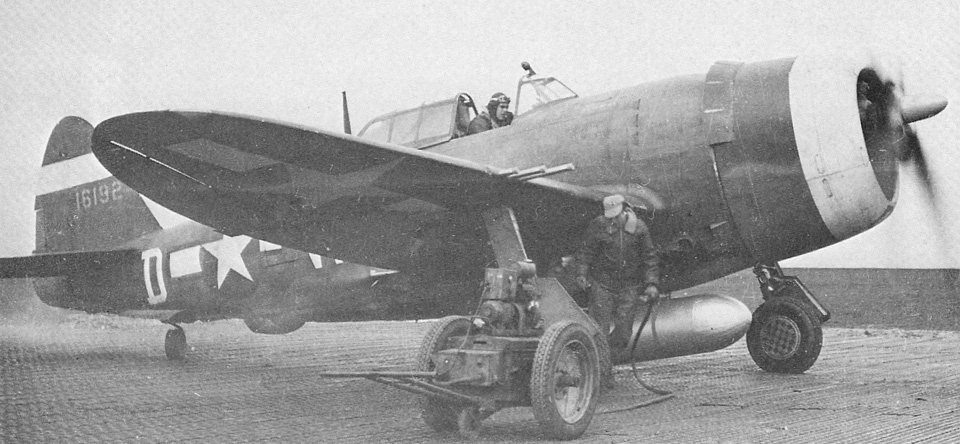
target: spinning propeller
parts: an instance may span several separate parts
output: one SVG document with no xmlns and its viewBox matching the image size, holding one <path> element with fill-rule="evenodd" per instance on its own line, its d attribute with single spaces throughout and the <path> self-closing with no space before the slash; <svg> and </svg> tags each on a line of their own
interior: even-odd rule
<svg viewBox="0 0 960 444">
<path fill-rule="evenodd" d="M 898 161 L 912 166 L 921 184 L 922 193 L 928 201 L 935 220 L 934 223 L 941 235 L 947 234 L 947 229 L 944 224 L 944 215 L 938 197 L 938 193 L 918 134 L 911 124 L 936 115 L 946 108 L 948 101 L 938 96 L 924 94 L 910 95 L 892 88 L 885 88 L 887 99 L 886 113 L 888 120 L 886 126 L 897 133 L 894 141 Z M 862 108 L 860 116 L 864 116 Z"/>
<path fill-rule="evenodd" d="M 934 116 L 943 110 L 949 104 L 945 99 L 934 96 L 905 96 L 901 101 L 900 111 L 902 120 L 902 126 L 904 133 L 904 139 L 901 144 L 899 156 L 901 161 L 908 162 L 913 164 L 922 183 L 926 194 L 932 198 L 936 195 L 932 182 L 929 169 L 924 154 L 919 137 L 916 132 L 909 124 Z"/>
<path fill-rule="evenodd" d="M 885 169 L 895 172 L 897 168 L 897 161 L 913 164 L 927 196 L 933 198 L 935 193 L 928 165 L 924 155 L 919 136 L 910 124 L 936 115 L 947 106 L 947 101 L 937 96 L 923 95 L 907 95 L 892 82 L 882 80 L 873 72 L 866 72 L 858 78 L 857 95 L 861 126 L 868 145 L 883 147 L 879 150 L 871 153 L 871 160 L 875 162 L 874 156 L 882 157 L 881 163 L 886 165 Z M 891 151 L 896 154 L 895 159 L 879 153 Z"/>
</svg>

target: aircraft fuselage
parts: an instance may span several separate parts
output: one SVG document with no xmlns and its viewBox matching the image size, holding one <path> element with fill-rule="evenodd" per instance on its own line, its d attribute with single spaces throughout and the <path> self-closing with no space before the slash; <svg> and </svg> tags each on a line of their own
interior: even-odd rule
<svg viewBox="0 0 960 444">
<path fill-rule="evenodd" d="M 610 193 L 624 194 L 632 203 L 646 207 L 641 213 L 650 227 L 665 264 L 663 284 L 669 290 L 691 287 L 760 263 L 769 264 L 831 245 L 874 226 L 890 214 L 896 201 L 899 123 L 886 115 L 896 107 L 884 75 L 867 61 L 849 66 L 821 66 L 806 59 L 785 59 L 747 64 L 719 62 L 706 74 L 675 77 L 593 96 L 557 101 L 519 116 L 511 126 L 453 140 L 426 150 L 503 169 L 574 164 L 575 170 L 556 176 L 562 182 Z M 376 264 L 379 259 L 403 269 L 404 258 L 414 258 L 421 274 L 462 275 L 491 261 L 484 230 L 475 214 L 407 198 L 388 208 L 389 217 L 362 217 L 363 233 L 377 233 L 361 239 L 347 233 L 357 230 L 355 217 L 350 228 L 323 221 L 330 245 Z M 543 202 L 520 202 L 504 194 L 503 204 L 513 206 L 530 255 L 543 267 L 575 252 L 583 232 L 564 221 L 543 217 Z M 330 189 L 343 188 L 337 194 L 352 194 L 348 185 L 323 183 L 312 196 L 321 212 L 333 215 L 353 204 L 346 199 L 330 200 Z M 857 100 L 858 82 L 874 89 L 875 115 L 865 121 Z M 367 183 L 359 180 L 356 194 L 371 194 L 360 189 Z M 430 241 L 432 236 L 456 242 Z"/>
<path fill-rule="evenodd" d="M 226 236 L 206 226 L 187 220 L 169 228 L 153 230 L 127 241 L 112 245 L 109 249 L 136 253 L 126 261 L 72 270 L 60 276 L 35 278 L 34 282 L 39 298 L 49 305 L 98 313 L 104 312 L 153 317 L 181 322 L 239 317 L 255 323 L 257 319 L 283 320 L 298 325 L 305 321 L 355 321 L 375 319 L 413 319 L 442 316 L 453 311 L 449 303 L 422 304 L 420 300 L 401 296 L 393 273 L 296 250 L 243 236 Z M 135 232 L 140 218 L 131 208 L 147 210 L 138 194 L 113 178 L 101 180 L 41 195 L 39 199 L 41 247 L 71 251 L 75 249 L 90 251 Z M 102 188 L 107 189 L 95 200 L 85 198 L 87 188 L 97 193 Z"/>
</svg>

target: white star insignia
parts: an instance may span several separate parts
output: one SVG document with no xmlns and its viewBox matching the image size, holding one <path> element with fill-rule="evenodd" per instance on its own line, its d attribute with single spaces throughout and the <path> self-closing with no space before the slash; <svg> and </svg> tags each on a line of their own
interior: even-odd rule
<svg viewBox="0 0 960 444">
<path fill-rule="evenodd" d="M 220 240 L 203 245 L 203 248 L 217 258 L 217 283 L 219 289 L 225 280 L 230 270 L 233 270 L 250 281 L 254 281 L 253 280 L 242 258 L 241 253 L 251 240 L 250 236 L 240 236 L 233 237 L 225 236 Z"/>
</svg>

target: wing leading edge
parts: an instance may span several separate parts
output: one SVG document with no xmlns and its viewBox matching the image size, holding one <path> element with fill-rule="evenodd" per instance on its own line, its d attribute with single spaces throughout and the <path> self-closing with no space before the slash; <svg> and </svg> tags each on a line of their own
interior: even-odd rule
<svg viewBox="0 0 960 444">
<path fill-rule="evenodd" d="M 522 224 L 536 222 L 535 237 L 566 236 L 597 212 L 602 192 L 543 178 L 524 181 L 510 179 L 507 171 L 448 156 L 381 143 L 315 129 L 235 115 L 212 113 L 161 111 L 124 115 L 102 122 L 94 131 L 93 149 L 100 162 L 120 180 L 164 206 L 225 233 L 244 234 L 315 253 L 335 255 L 349 261 L 401 270 L 415 260 L 426 229 L 448 242 L 486 241 L 477 212 L 489 206 L 506 205 L 514 207 Z"/>
</svg>

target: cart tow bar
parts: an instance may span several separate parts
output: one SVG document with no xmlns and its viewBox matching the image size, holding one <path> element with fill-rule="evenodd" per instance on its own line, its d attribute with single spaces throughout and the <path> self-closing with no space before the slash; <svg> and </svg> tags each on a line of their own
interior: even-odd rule
<svg viewBox="0 0 960 444">
<path fill-rule="evenodd" d="M 355 379 L 362 378 L 403 390 L 411 393 L 438 398 L 452 402 L 475 406 L 481 409 L 488 407 L 489 402 L 480 397 L 463 394 L 427 381 L 432 379 L 436 376 L 436 372 L 412 371 L 371 371 L 367 372 L 320 372 L 315 375 L 324 378 L 336 378 L 340 379 L 351 378 Z"/>
</svg>

